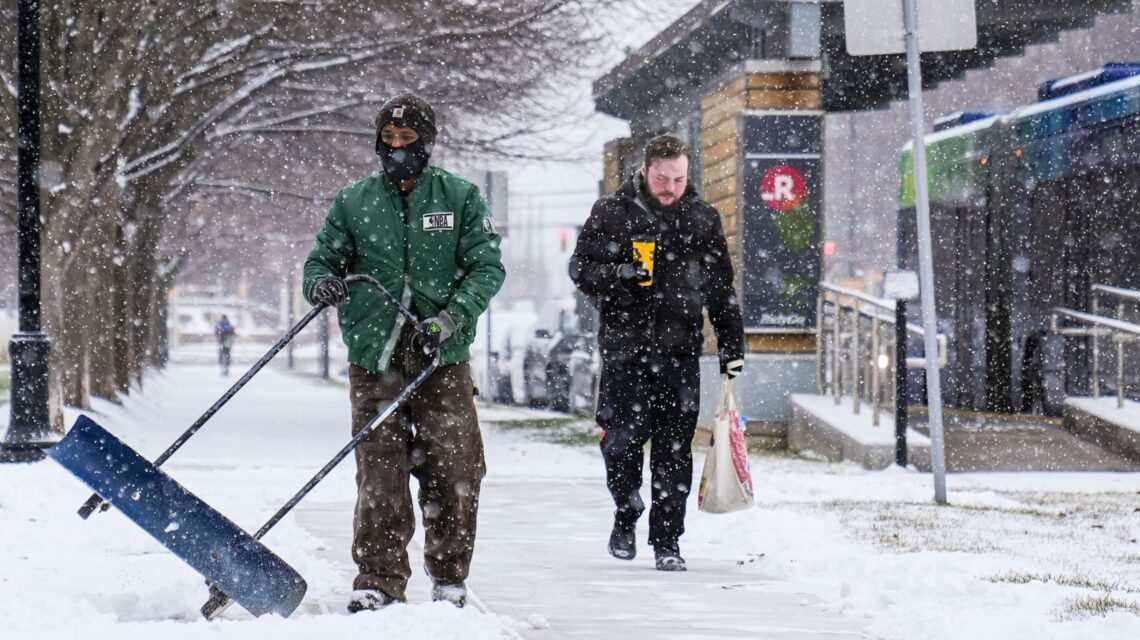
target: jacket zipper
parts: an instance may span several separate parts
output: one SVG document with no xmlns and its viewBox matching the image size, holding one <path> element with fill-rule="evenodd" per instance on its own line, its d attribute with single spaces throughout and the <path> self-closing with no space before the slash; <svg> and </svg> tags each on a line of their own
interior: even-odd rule
<svg viewBox="0 0 1140 640">
<path fill-rule="evenodd" d="M 409 194 L 400 191 L 401 213 L 404 235 L 404 257 L 400 302 L 409 308 L 412 300 L 410 282 L 410 263 L 409 236 L 410 232 L 408 221 L 410 213 Z M 393 354 L 406 320 L 397 308 L 391 334 L 381 354 L 379 365 L 382 371 L 387 371 Z"/>
</svg>

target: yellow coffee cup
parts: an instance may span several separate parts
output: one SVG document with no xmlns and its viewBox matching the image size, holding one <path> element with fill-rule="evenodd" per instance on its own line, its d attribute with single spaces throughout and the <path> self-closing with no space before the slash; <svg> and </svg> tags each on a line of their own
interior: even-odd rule
<svg viewBox="0 0 1140 640">
<path fill-rule="evenodd" d="M 638 282 L 640 286 L 651 286 L 653 282 L 652 274 L 653 276 L 656 242 L 654 237 L 637 237 L 632 239 L 632 246 L 635 257 L 649 273 L 650 277 L 646 280 Z"/>
</svg>

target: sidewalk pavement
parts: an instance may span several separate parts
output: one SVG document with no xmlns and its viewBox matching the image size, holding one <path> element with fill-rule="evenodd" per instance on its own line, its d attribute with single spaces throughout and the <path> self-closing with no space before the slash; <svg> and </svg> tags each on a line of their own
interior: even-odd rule
<svg viewBox="0 0 1140 640">
<path fill-rule="evenodd" d="M 827 610 L 827 604 L 755 569 L 755 557 L 736 557 L 707 534 L 731 517 L 698 513 L 693 491 L 689 520 L 709 520 L 681 540 L 691 570 L 681 574 L 658 572 L 653 567 L 652 549 L 646 545 L 647 517 L 639 529 L 639 556 L 630 563 L 611 558 L 606 550 L 612 510 L 598 448 L 590 443 L 574 446 L 538 441 L 527 423 L 551 419 L 553 414 L 514 408 L 480 406 L 489 472 L 482 489 L 476 552 L 469 583 L 476 607 L 517 620 L 516 630 L 525 638 L 763 638 L 803 640 L 862 637 L 861 622 Z M 349 438 L 347 388 L 268 369 L 257 378 L 167 465 L 169 472 L 243 527 L 252 530 L 292 493 Z M 314 614 L 342 612 L 355 570 L 350 558 L 354 463 L 346 459 L 266 540 L 266 544 L 296 567 L 311 585 L 302 610 Z M 214 367 L 175 366 L 162 375 L 160 388 L 147 393 L 151 406 L 147 430 L 122 435 L 151 458 L 234 380 L 221 378 Z M 429 602 L 430 583 L 422 568 L 422 528 L 418 528 L 411 552 L 414 571 L 408 594 L 410 604 Z M 249 513 L 252 500 L 261 500 L 260 514 Z"/>
</svg>

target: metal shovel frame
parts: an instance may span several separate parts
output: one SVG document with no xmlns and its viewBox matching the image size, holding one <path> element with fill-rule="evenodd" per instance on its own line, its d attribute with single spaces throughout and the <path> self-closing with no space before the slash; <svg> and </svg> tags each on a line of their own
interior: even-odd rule
<svg viewBox="0 0 1140 640">
<path fill-rule="evenodd" d="M 161 454 L 152 464 L 158 469 L 192 437 L 229 401 L 315 318 L 329 306 L 318 303 L 275 344 L 238 380 Z M 418 318 L 375 278 L 364 274 L 353 274 L 345 278 L 346 283 L 366 282 L 373 285 L 392 302 L 396 305 L 400 312 L 413 321 L 413 326 L 417 326 Z M 97 510 L 101 512 L 107 511 L 112 505 L 94 492 L 77 511 L 80 518 L 87 519 Z"/>
</svg>

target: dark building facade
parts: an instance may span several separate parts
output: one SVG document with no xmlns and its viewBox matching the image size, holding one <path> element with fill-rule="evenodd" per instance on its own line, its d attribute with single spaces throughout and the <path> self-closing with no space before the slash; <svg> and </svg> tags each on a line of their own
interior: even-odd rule
<svg viewBox="0 0 1140 640">
<path fill-rule="evenodd" d="M 790 0 L 705 0 L 593 84 L 597 110 L 629 121 L 631 136 L 611 141 L 605 148 L 602 191 L 612 191 L 641 164 L 640 148 L 649 137 L 668 130 L 686 139 L 695 151 L 691 179 L 720 213 L 736 269 L 750 361 L 741 389 L 744 414 L 763 420 L 781 420 L 786 393 L 814 390 L 814 301 L 821 278 L 869 282 L 894 264 L 896 160 L 907 134 L 903 56 L 850 57 L 845 51 L 842 2 Z M 978 49 L 923 55 L 929 115 L 966 107 L 1010 105 L 1028 101 L 1036 82 L 1024 65 L 1045 65 L 1048 47 L 1085 47 L 1039 79 L 1097 66 L 1116 53 L 1100 44 L 1097 31 L 1123 48 L 1137 37 L 1133 0 L 1090 0 L 1081 3 L 990 0 L 977 3 Z"/>
</svg>

